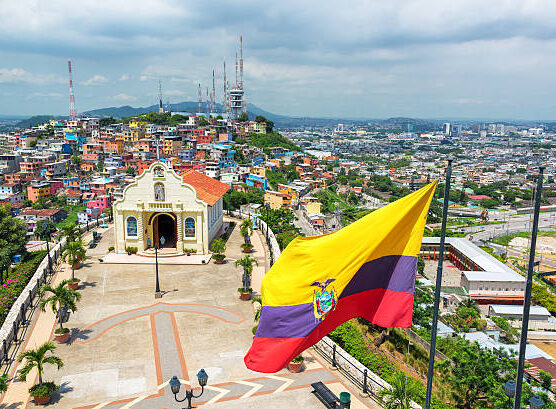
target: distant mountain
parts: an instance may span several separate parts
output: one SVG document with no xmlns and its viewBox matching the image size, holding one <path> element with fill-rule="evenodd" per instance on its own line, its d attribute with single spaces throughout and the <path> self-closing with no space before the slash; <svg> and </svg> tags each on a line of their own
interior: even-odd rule
<svg viewBox="0 0 556 409">
<path fill-rule="evenodd" d="M 30 128 L 39 125 L 41 125 L 54 119 L 61 119 L 65 117 L 47 115 L 37 115 L 20 121 L 14 125 L 18 128 Z"/>
<path fill-rule="evenodd" d="M 261 115 L 274 122 L 276 126 L 287 127 L 306 125 L 320 126 L 335 125 L 340 119 L 323 118 L 293 117 L 271 113 L 251 103 L 247 103 L 246 108 L 248 115 L 250 119 L 255 119 L 256 116 Z M 150 112 L 158 112 L 158 105 L 153 105 L 145 107 L 133 107 L 126 105 L 127 106 L 103 108 L 88 111 L 81 113 L 86 116 L 99 117 L 109 117 L 120 118 L 132 116 Z M 167 108 L 174 112 L 185 112 L 196 113 L 198 110 L 198 103 L 193 101 L 186 101 L 165 106 L 165 110 Z M 223 105 L 216 103 L 216 111 L 221 112 Z M 206 103 L 202 103 L 202 112 L 206 112 Z"/>
</svg>

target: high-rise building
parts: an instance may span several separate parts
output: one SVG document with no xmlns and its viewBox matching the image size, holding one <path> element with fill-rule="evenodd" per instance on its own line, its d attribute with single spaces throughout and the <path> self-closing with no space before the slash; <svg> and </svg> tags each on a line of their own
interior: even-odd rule
<svg viewBox="0 0 556 409">
<path fill-rule="evenodd" d="M 446 136 L 450 136 L 451 134 L 451 124 L 448 122 L 443 124 L 443 134 Z"/>
</svg>

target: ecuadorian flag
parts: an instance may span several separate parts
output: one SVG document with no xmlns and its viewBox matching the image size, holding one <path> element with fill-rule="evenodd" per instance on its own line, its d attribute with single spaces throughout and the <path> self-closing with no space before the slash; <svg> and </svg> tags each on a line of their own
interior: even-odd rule
<svg viewBox="0 0 556 409">
<path fill-rule="evenodd" d="M 338 231 L 327 235 L 311 237 L 299 237 L 292 241 L 265 276 L 262 283 L 262 308 L 258 328 L 252 345 L 244 359 L 246 366 L 251 370 L 267 373 L 277 372 L 285 367 L 292 358 L 317 342 L 340 324 L 354 317 L 362 317 L 382 327 L 411 327 L 417 258 L 420 248 L 429 205 L 436 186 L 434 182 L 407 196 L 379 209 Z"/>
</svg>

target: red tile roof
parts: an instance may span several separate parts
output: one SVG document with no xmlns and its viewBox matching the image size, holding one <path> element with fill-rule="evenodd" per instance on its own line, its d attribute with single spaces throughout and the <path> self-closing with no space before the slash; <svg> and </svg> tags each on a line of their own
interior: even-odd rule
<svg viewBox="0 0 556 409">
<path fill-rule="evenodd" d="M 189 170 L 183 174 L 183 181 L 193 187 L 197 193 L 197 198 L 212 206 L 230 189 L 230 186 L 194 170 Z"/>
<path fill-rule="evenodd" d="M 55 215 L 62 210 L 60 209 L 37 209 L 39 210 L 31 209 L 23 209 L 20 214 L 23 215 L 30 215 L 38 217 L 50 217 Z"/>
</svg>

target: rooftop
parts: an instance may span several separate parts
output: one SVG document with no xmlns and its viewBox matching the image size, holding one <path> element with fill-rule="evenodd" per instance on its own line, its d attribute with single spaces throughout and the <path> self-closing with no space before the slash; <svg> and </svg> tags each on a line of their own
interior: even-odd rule
<svg viewBox="0 0 556 409">
<path fill-rule="evenodd" d="M 212 206 L 230 189 L 230 186 L 194 170 L 190 170 L 183 174 L 183 181 L 193 187 L 197 193 L 197 198 Z"/>
</svg>

